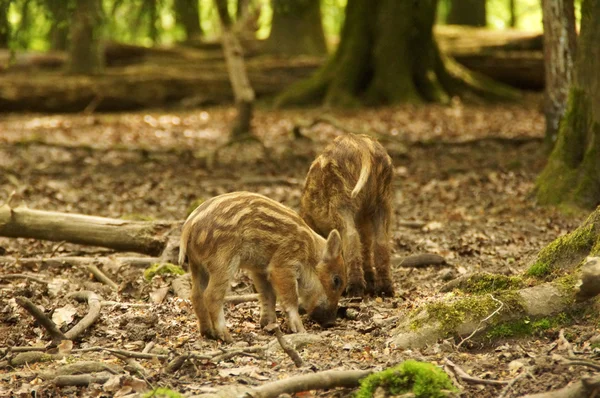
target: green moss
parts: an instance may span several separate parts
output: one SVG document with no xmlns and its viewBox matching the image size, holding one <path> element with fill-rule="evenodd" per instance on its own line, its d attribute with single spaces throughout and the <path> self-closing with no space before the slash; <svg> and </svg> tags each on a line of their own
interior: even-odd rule
<svg viewBox="0 0 600 398">
<path fill-rule="evenodd" d="M 169 263 L 154 263 L 144 271 L 144 280 L 151 281 L 154 276 L 159 275 L 165 275 L 169 274 L 176 275 L 182 275 L 186 272 L 180 267 L 176 265 Z"/>
<path fill-rule="evenodd" d="M 390 395 L 398 395 L 408 393 L 413 393 L 415 398 L 424 397 L 430 398 L 445 397 L 451 392 L 457 391 L 448 377 L 442 370 L 432 364 L 423 362 L 419 362 L 412 360 L 407 360 L 399 365 L 371 375 L 362 380 L 360 384 L 360 388 L 356 394 L 356 398 L 372 398 L 378 387 L 382 387 Z"/>
<path fill-rule="evenodd" d="M 574 231 L 566 235 L 559 237 L 539 252 L 536 262 L 527 270 L 527 274 L 538 278 L 548 276 L 554 272 L 557 268 L 558 263 L 567 259 L 572 259 L 577 255 L 583 252 L 587 253 L 595 242 L 596 236 L 593 223 L 589 223 L 578 228 Z"/>
<path fill-rule="evenodd" d="M 565 313 L 561 313 L 552 317 L 547 317 L 535 320 L 531 320 L 530 318 L 526 318 L 508 322 L 501 323 L 494 326 L 486 333 L 486 336 L 491 339 L 528 336 L 541 336 L 547 331 L 571 324 L 574 319 Z"/>
<path fill-rule="evenodd" d="M 198 198 L 190 203 L 186 210 L 186 218 L 199 206 L 206 201 L 202 198 Z"/>
<path fill-rule="evenodd" d="M 154 217 L 145 215 L 143 214 L 134 213 L 130 214 L 123 215 L 119 218 L 126 220 L 137 221 L 154 221 L 155 219 Z"/>
<path fill-rule="evenodd" d="M 160 387 L 146 393 L 141 397 L 145 398 L 149 398 L 153 397 L 162 398 L 181 398 L 185 397 L 181 394 L 168 388 L 162 387 Z"/>
<path fill-rule="evenodd" d="M 481 295 L 484 294 L 504 290 L 513 290 L 522 288 L 526 285 L 522 277 L 514 276 L 510 276 L 495 274 L 484 273 L 475 275 L 467 280 L 465 284 L 459 287 L 462 292 Z"/>
</svg>

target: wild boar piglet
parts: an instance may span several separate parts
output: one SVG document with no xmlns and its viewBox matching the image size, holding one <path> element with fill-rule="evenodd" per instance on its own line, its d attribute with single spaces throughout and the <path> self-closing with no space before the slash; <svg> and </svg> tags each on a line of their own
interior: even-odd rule
<svg viewBox="0 0 600 398">
<path fill-rule="evenodd" d="M 347 293 L 351 296 L 362 296 L 366 293 L 384 296 L 394 296 L 394 289 L 390 271 L 390 250 L 389 237 L 392 214 L 393 190 L 392 184 L 393 172 L 392 160 L 380 143 L 366 135 L 347 134 L 336 138 L 312 164 L 309 170 L 302 193 L 300 215 L 312 229 L 324 236 L 334 229 L 338 230 L 342 238 L 344 256 L 348 271 L 348 282 Z"/>
<path fill-rule="evenodd" d="M 187 254 L 192 280 L 192 304 L 199 321 L 200 331 L 203 336 L 229 342 L 233 341 L 226 327 L 223 307 L 224 299 L 231 281 L 240 267 L 248 272 L 260 296 L 261 306 L 260 327 L 276 321 L 275 305 L 277 300 L 286 314 L 289 327 L 293 332 L 305 332 L 299 313 L 299 305 L 316 321 L 324 326 L 333 324 L 336 318 L 338 301 L 346 286 L 347 274 L 341 251 L 341 236 L 333 229 L 325 239 L 312 230 L 297 213 L 281 204 L 262 195 L 246 192 L 233 192 L 209 199 L 194 210 L 183 225 L 178 263 L 182 265 Z"/>
</svg>

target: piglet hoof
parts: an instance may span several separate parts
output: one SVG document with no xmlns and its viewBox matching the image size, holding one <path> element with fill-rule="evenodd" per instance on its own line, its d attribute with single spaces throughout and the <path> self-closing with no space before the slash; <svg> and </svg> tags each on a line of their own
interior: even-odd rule
<svg viewBox="0 0 600 398">
<path fill-rule="evenodd" d="M 229 344 L 233 343 L 233 340 L 231 336 L 227 330 L 223 330 L 225 331 L 219 332 L 217 334 L 216 339 L 219 340 L 223 341 L 224 343 Z"/>
<path fill-rule="evenodd" d="M 259 323 L 262 329 L 266 328 L 269 325 L 277 322 L 275 318 L 271 316 L 261 315 Z"/>
<path fill-rule="evenodd" d="M 306 331 L 301 320 L 299 319 L 297 319 L 297 320 L 289 322 L 289 326 L 292 332 L 295 333 L 306 333 Z"/>
<path fill-rule="evenodd" d="M 347 297 L 364 297 L 365 293 L 365 289 L 366 287 L 364 281 L 361 281 L 357 282 L 350 282 L 347 287 L 346 292 Z"/>
<path fill-rule="evenodd" d="M 378 285 L 377 290 L 377 295 L 381 297 L 394 297 L 395 293 L 394 286 L 393 288 L 393 283 L 389 282 L 383 282 Z"/>
</svg>

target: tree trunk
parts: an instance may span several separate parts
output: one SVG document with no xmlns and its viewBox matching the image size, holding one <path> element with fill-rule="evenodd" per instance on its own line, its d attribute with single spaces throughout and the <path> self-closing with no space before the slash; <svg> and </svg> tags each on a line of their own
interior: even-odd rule
<svg viewBox="0 0 600 398">
<path fill-rule="evenodd" d="M 29 238 L 56 241 L 66 241 L 72 243 L 105 247 L 117 250 L 137 252 L 152 255 L 162 254 L 168 244 L 168 233 L 176 227 L 178 223 L 160 222 L 142 222 L 55 212 L 49 212 L 30 209 L 22 206 L 14 207 L 3 205 L 0 209 L 0 236 L 19 238 Z"/>
<path fill-rule="evenodd" d="M 190 40 L 199 39 L 202 35 L 202 31 L 200 23 L 200 11 L 199 0 L 175 0 L 174 5 L 174 9 L 176 17 L 176 21 L 183 26 L 186 36 L 186 40 Z"/>
<path fill-rule="evenodd" d="M 272 27 L 270 35 L 266 42 L 266 51 L 271 53 L 291 56 L 300 55 L 325 55 L 327 51 L 322 23 L 320 4 L 320 0 L 272 0 L 271 4 L 273 11 Z"/>
<path fill-rule="evenodd" d="M 8 18 L 8 9 L 10 4 L 10 0 L 0 0 L 0 48 L 3 49 L 9 48 L 10 40 L 11 27 Z"/>
<path fill-rule="evenodd" d="M 476 26 L 486 26 L 487 23 L 486 18 L 486 0 L 452 0 L 446 23 L 449 24 Z"/>
<path fill-rule="evenodd" d="M 54 50 L 58 50 L 62 51 L 67 50 L 68 46 L 69 26 L 69 12 L 68 3 L 63 0 L 47 0 L 46 5 L 51 16 L 50 40 L 51 48 Z"/>
<path fill-rule="evenodd" d="M 545 101 L 544 108 L 546 120 L 546 142 L 549 148 L 553 146 L 558 132 L 559 122 L 566 110 L 569 89 L 572 81 L 573 62 L 576 45 L 576 39 L 574 5 L 573 0 L 542 0 L 543 10 L 545 70 Z"/>
<path fill-rule="evenodd" d="M 577 50 L 574 80 L 570 90 L 566 112 L 559 129 L 557 141 L 546 166 L 539 177 L 536 186 L 538 201 L 543 204 L 560 204 L 573 205 L 584 208 L 593 208 L 600 203 L 600 75 L 598 71 L 600 67 L 600 25 L 600 0 L 583 0 L 581 30 Z"/>
<path fill-rule="evenodd" d="M 516 98 L 513 90 L 467 70 L 441 55 L 433 36 L 433 24 L 435 19 L 437 0 L 414 1 L 410 0 L 383 0 L 376 2 L 365 0 L 349 0 L 346 9 L 346 16 L 338 49 L 326 65 L 307 81 L 300 82 L 281 94 L 276 101 L 277 105 L 296 104 L 305 104 L 324 99 L 325 104 L 337 106 L 353 106 L 365 101 L 369 103 L 391 103 L 428 101 L 447 102 L 451 96 L 475 94 L 495 98 Z"/>
<path fill-rule="evenodd" d="M 102 14 L 101 2 L 98 0 L 76 0 L 71 23 L 71 42 L 69 54 L 69 59 L 68 72 L 74 74 L 90 74 L 101 73 L 104 68 L 104 61 L 101 50 Z"/>
<path fill-rule="evenodd" d="M 516 0 L 509 0 L 509 13 L 510 17 L 509 22 L 509 27 L 514 28 L 515 28 L 517 24 L 516 5 Z"/>
</svg>

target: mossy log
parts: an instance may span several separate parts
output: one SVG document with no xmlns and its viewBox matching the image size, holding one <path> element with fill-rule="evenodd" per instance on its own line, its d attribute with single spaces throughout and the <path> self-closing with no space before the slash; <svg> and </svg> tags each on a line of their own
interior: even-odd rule
<svg viewBox="0 0 600 398">
<path fill-rule="evenodd" d="M 170 234 L 180 223 L 158 221 L 146 222 L 125 220 L 56 212 L 50 212 L 31 209 L 24 206 L 11 207 L 10 202 L 0 206 L 0 236 L 18 238 L 29 238 L 54 241 L 64 241 L 72 243 L 104 247 L 122 251 L 129 251 L 152 255 L 160 255 L 168 245 Z"/>
</svg>

